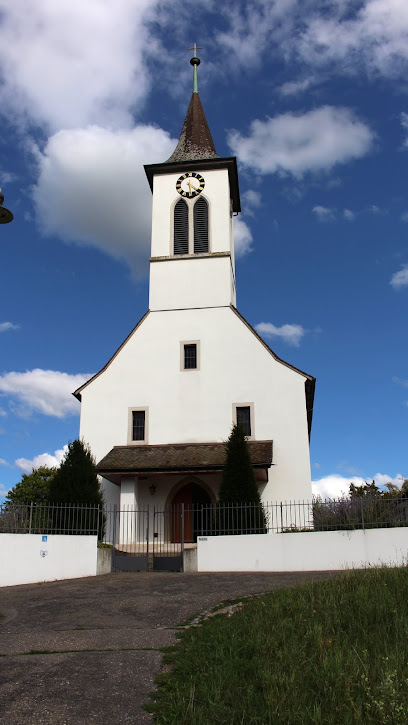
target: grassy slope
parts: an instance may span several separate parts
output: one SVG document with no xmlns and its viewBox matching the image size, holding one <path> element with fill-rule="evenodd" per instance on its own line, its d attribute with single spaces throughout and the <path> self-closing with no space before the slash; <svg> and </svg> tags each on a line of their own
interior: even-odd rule
<svg viewBox="0 0 408 725">
<path fill-rule="evenodd" d="M 250 601 L 232 617 L 216 616 L 182 633 L 179 643 L 166 654 L 166 661 L 171 664 L 170 672 L 159 677 L 159 687 L 151 708 L 159 725 L 264 725 L 282 723 L 305 725 L 312 723 L 343 725 L 350 723 L 406 725 L 408 721 L 408 568 L 350 572 L 328 581 L 274 592 L 262 598 Z"/>
</svg>

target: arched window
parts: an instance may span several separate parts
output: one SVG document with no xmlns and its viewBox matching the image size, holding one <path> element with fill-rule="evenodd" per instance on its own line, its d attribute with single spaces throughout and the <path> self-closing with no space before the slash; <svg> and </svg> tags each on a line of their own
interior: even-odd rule
<svg viewBox="0 0 408 725">
<path fill-rule="evenodd" d="M 181 198 L 174 207 L 174 254 L 188 254 L 189 250 L 188 237 L 189 237 L 188 212 L 188 207 L 186 202 Z"/>
<path fill-rule="evenodd" d="M 200 197 L 194 205 L 194 253 L 204 253 L 209 251 L 208 232 L 208 205 L 206 201 L 203 197 Z"/>
</svg>

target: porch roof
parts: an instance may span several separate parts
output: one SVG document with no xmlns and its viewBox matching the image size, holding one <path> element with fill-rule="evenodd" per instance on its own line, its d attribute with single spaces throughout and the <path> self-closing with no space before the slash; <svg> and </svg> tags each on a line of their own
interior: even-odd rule
<svg viewBox="0 0 408 725">
<path fill-rule="evenodd" d="M 197 471 L 221 471 L 225 462 L 226 448 L 226 443 L 187 443 L 185 444 L 146 445 L 115 446 L 96 466 L 98 473 L 108 479 L 112 480 L 116 483 L 118 474 L 128 475 L 134 473 L 149 473 Z M 255 468 L 268 468 L 272 465 L 273 447 L 273 441 L 269 440 L 259 441 L 248 441 L 248 447 L 252 464 Z"/>
</svg>

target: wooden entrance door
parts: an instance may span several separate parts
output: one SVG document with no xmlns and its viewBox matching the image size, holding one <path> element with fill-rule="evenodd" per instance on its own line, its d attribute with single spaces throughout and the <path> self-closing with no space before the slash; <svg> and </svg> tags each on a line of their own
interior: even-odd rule
<svg viewBox="0 0 408 725">
<path fill-rule="evenodd" d="M 196 541 L 197 537 L 197 518 L 201 505 L 210 505 L 211 501 L 210 497 L 203 487 L 195 483 L 188 483 L 181 488 L 175 495 L 172 502 L 172 519 L 171 542 L 180 542 L 182 533 L 182 523 L 181 516 L 182 504 L 184 504 L 184 543 L 190 543 Z"/>
</svg>

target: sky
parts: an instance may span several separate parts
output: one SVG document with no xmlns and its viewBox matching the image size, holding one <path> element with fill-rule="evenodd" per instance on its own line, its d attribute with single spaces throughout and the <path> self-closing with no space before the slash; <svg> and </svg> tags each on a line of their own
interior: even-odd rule
<svg viewBox="0 0 408 725">
<path fill-rule="evenodd" d="M 408 5 L 405 0 L 229 0 L 183 0 L 19 0 L 18 4 L 0 0 L 0 185 L 15 221 L 0 227 L 0 498 L 35 466 L 59 464 L 68 443 L 79 435 L 79 403 L 71 393 L 105 364 L 147 310 L 151 195 L 142 165 L 165 161 L 176 146 L 192 90 L 191 49 L 194 41 L 200 46 L 199 93 L 219 156 L 237 156 L 242 212 L 235 222 L 238 309 L 280 357 L 317 378 L 311 445 L 313 491 L 325 497 L 346 494 L 350 482 L 376 481 L 380 485 L 407 477 L 408 367 L 407 311 L 408 299 Z"/>
</svg>

